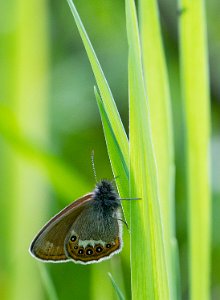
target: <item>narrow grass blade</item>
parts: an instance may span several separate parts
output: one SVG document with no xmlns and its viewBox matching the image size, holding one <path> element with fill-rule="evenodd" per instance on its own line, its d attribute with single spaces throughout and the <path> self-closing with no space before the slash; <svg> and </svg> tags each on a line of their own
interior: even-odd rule
<svg viewBox="0 0 220 300">
<path fill-rule="evenodd" d="M 200 0 L 188 1 L 190 0 L 182 0 L 181 3 L 179 20 L 180 30 L 181 73 L 182 78 L 182 90 L 185 108 L 185 113 L 187 138 L 188 180 L 188 186 L 189 198 L 188 200 L 189 242 L 190 296 L 191 299 L 210 299 L 210 246 L 211 203 L 210 188 L 209 167 L 210 163 L 209 158 L 210 132 L 210 109 L 209 90 L 207 42 L 206 30 L 205 6 L 204 1 Z"/>
<path fill-rule="evenodd" d="M 53 186 L 54 190 L 58 193 L 65 199 L 69 201 L 73 198 L 73 187 L 77 185 L 77 193 L 81 194 L 85 192 L 85 186 L 89 184 L 87 184 L 87 180 L 71 168 L 57 157 L 44 148 L 39 146 L 36 142 L 34 142 L 23 133 L 17 120 L 15 115 L 6 107 L 0 105 L 0 133 L 4 138 L 6 142 L 12 146 L 14 150 L 21 154 L 24 158 L 30 160 L 32 164 L 36 165 L 47 177 Z"/>
<path fill-rule="evenodd" d="M 122 152 L 116 138 L 112 127 L 110 122 L 106 111 L 101 98 L 98 92 L 95 87 L 95 94 L 100 113 L 102 121 L 103 128 L 106 142 L 109 156 L 111 162 L 113 173 L 118 177 L 116 180 L 117 186 L 121 197 L 125 197 L 125 198 L 129 197 L 129 173 L 128 166 L 129 158 L 123 156 Z M 122 260 L 128 263 L 129 255 L 129 237 L 128 232 L 129 231 L 125 230 L 124 235 L 124 250 L 122 254 Z M 128 226 L 130 226 L 130 205 L 129 201 L 123 201 L 123 209 Z"/>
<path fill-rule="evenodd" d="M 168 283 L 168 277 L 165 260 L 163 231 L 160 208 L 156 166 L 152 141 L 149 117 L 149 109 L 143 74 L 140 43 L 135 4 L 133 0 L 126 0 L 126 11 L 127 29 L 129 48 L 129 92 L 130 114 L 130 180 L 131 196 L 139 196 L 142 200 L 135 203 L 131 203 L 132 207 L 131 214 L 131 256 L 132 278 L 132 291 L 133 299 L 170 299 L 170 293 Z"/>
<path fill-rule="evenodd" d="M 128 197 L 128 156 L 129 158 L 128 140 L 121 120 L 113 97 L 99 62 L 93 48 L 88 36 L 82 23 L 75 7 L 71 0 L 67 0 L 74 18 L 85 48 L 94 74 L 101 97 L 100 98 L 99 94 L 95 91 L 97 103 L 99 108 L 102 120 L 105 137 L 112 168 L 115 177 L 118 177 L 116 181 L 117 187 L 118 185 L 119 192 L 122 197 Z M 129 217 L 129 204 L 125 210 L 127 218 Z M 124 234 L 125 242 L 129 239 L 127 234 L 126 239 Z M 123 251 L 123 253 L 123 259 L 125 256 Z"/>
<path fill-rule="evenodd" d="M 49 273 L 48 272 L 45 265 L 39 263 L 38 265 L 40 270 L 40 272 L 42 279 L 43 284 L 50 300 L 59 300 L 56 290 Z"/>
<path fill-rule="evenodd" d="M 176 241 L 177 240 L 173 240 L 172 251 L 172 264 L 173 274 L 175 274 L 175 276 L 173 278 L 174 289 L 175 293 L 172 299 L 176 299 L 180 300 L 182 299 L 181 294 L 181 278 L 180 267 L 179 252 L 178 245 Z M 172 287 L 171 290 L 172 292 Z"/>
<path fill-rule="evenodd" d="M 117 284 L 114 279 L 112 275 L 110 274 L 112 273 L 108 273 L 108 275 L 111 281 L 116 293 L 119 300 L 125 300 L 125 298 Z"/>
<path fill-rule="evenodd" d="M 103 102 L 110 122 L 114 132 L 116 140 L 119 145 L 121 150 L 124 157 L 128 157 L 128 142 L 126 134 L 122 123 L 113 97 L 106 79 L 103 72 L 100 64 L 91 43 L 85 29 L 83 25 L 76 9 L 72 1 L 73 0 L 67 0 L 74 18 L 81 37 L 85 48 L 97 83 L 101 96 Z"/>
<path fill-rule="evenodd" d="M 47 25 L 48 15 L 47 5 L 44 1 L 32 0 L 34 1 L 23 0 L 13 1 L 7 14 L 13 15 L 12 22 L 13 30 L 9 29 L 9 34 L 12 38 L 9 53 L 13 66 L 9 74 L 7 66 L 5 66 L 6 76 L 8 75 L 9 88 L 7 102 L 14 111 L 21 127 L 26 136 L 30 136 L 37 139 L 40 138 L 46 143 L 49 137 L 47 108 L 48 106 L 48 80 L 44 75 L 48 73 L 49 59 L 48 29 Z M 32 259 L 28 253 L 29 244 L 33 234 L 46 212 L 47 201 L 49 200 L 49 196 L 45 181 L 39 172 L 26 162 L 16 153 L 9 151 L 11 155 L 8 165 L 10 169 L 10 178 L 7 184 L 11 194 L 9 199 L 7 199 L 9 209 L 3 214 L 7 221 L 8 234 L 4 241 L 1 245 L 8 244 L 9 248 L 6 259 L 8 260 L 10 273 L 6 275 L 8 290 L 8 299 L 14 299 L 21 300 L 25 299 L 40 300 L 43 296 L 43 290 L 37 268 Z"/>
<path fill-rule="evenodd" d="M 168 77 L 164 53 L 163 49 L 158 9 L 156 0 L 139 0 L 140 34 L 142 49 L 143 65 L 145 84 L 147 90 L 150 115 L 152 135 L 152 141 L 154 146 L 158 178 L 158 187 L 161 210 L 161 214 L 163 226 L 166 263 L 169 277 L 169 286 L 171 290 L 172 299 L 177 298 L 177 292 L 175 289 L 176 267 L 172 265 L 173 259 L 173 253 L 176 248 L 172 249 L 176 243 L 175 234 L 175 206 L 174 208 L 175 195 L 174 191 L 175 181 L 174 151 L 172 122 L 171 103 Z"/>
<path fill-rule="evenodd" d="M 129 173 L 128 166 L 129 158 L 128 156 L 124 157 L 121 149 L 120 146 L 117 141 L 115 132 L 114 132 L 110 122 L 102 100 L 98 93 L 97 89 L 95 87 L 95 94 L 100 113 L 102 121 L 108 151 L 110 159 L 112 165 L 113 173 L 118 177 L 116 181 L 118 186 L 121 197 L 128 197 L 129 193 L 129 181 L 128 183 Z"/>
<path fill-rule="evenodd" d="M 92 266 L 91 278 L 90 287 L 90 299 L 93 300 L 98 300 L 102 299 L 111 300 L 115 300 L 115 291 L 113 290 L 111 282 L 109 280 L 108 276 L 106 276 L 106 275 L 110 268 L 110 260 L 108 263 L 100 264 L 96 264 Z M 100 283 L 101 281 L 101 285 L 100 287 Z"/>
</svg>

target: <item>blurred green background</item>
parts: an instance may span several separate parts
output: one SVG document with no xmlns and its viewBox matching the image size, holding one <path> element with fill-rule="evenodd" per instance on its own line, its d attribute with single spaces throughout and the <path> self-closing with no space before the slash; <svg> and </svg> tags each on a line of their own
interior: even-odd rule
<svg viewBox="0 0 220 300">
<path fill-rule="evenodd" d="M 111 272 L 128 300 L 130 298 L 129 275 L 129 256 L 128 249 L 124 249 L 128 257 L 121 259 L 121 254 L 114 257 L 109 261 L 94 265 L 84 266 L 71 263 L 63 264 L 43 264 L 33 259 L 28 252 L 29 245 L 35 234 L 48 219 L 73 200 L 94 188 L 95 181 L 91 164 L 91 151 L 95 150 L 95 163 L 98 178 L 113 178 L 111 171 L 99 114 L 93 91 L 95 81 L 84 49 L 69 8 L 66 1 L 19 0 L 12 2 L 1 2 L 0 19 L 0 218 L 0 291 L 1 299 L 95 299 L 117 299 L 107 272 Z M 126 129 L 128 128 L 127 54 L 124 1 L 100 0 L 74 0 L 76 6 L 93 44 L 111 88 Z M 185 131 L 180 89 L 177 17 L 177 3 L 173 0 L 161 1 L 160 6 L 161 21 L 171 89 L 175 139 L 176 185 L 176 219 L 180 258 L 182 299 L 188 299 L 187 240 L 187 221 L 186 160 L 184 152 L 184 143 Z M 213 0 L 206 3 L 210 67 L 212 122 L 212 137 L 211 141 L 213 210 L 211 290 L 213 299 L 220 299 L 220 236 L 218 230 L 220 223 L 220 57 L 220 36 L 219 1 Z"/>
</svg>

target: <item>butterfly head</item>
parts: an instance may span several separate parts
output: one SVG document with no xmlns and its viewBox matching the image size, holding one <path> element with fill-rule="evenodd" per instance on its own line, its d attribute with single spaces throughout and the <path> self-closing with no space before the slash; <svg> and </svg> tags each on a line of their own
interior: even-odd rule
<svg viewBox="0 0 220 300">
<path fill-rule="evenodd" d="M 95 189 L 94 192 L 94 200 L 98 201 L 97 202 L 97 205 L 108 207 L 110 207 L 113 209 L 117 209 L 121 204 L 120 205 L 120 200 L 118 200 L 119 197 L 112 182 L 103 179 L 97 184 Z"/>
</svg>

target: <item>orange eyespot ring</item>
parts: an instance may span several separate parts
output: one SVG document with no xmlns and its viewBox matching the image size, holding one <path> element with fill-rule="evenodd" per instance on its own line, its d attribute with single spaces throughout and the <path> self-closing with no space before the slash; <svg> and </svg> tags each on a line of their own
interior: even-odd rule
<svg viewBox="0 0 220 300">
<path fill-rule="evenodd" d="M 103 251 L 103 248 L 99 246 L 97 247 L 96 248 L 96 252 L 98 252 L 99 253 Z"/>
<path fill-rule="evenodd" d="M 70 239 L 73 243 L 74 242 L 78 239 L 77 238 L 74 234 L 73 237 L 72 235 Z"/>
<path fill-rule="evenodd" d="M 84 250 L 83 249 L 79 249 L 78 254 L 80 255 L 84 254 Z"/>
<path fill-rule="evenodd" d="M 93 254 L 93 250 L 92 249 L 88 249 L 87 251 L 86 249 L 86 254 L 88 255 L 92 255 Z"/>
</svg>

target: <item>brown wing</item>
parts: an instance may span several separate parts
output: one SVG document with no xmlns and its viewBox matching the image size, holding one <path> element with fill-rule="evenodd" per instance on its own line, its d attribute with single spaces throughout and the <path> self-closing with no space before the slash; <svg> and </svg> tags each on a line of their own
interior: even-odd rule
<svg viewBox="0 0 220 300">
<path fill-rule="evenodd" d="M 110 258 L 115 254 L 121 251 L 122 247 L 122 225 L 120 221 L 120 210 L 117 211 L 115 217 L 100 214 L 94 211 L 89 212 L 92 206 L 88 206 L 82 211 L 80 215 L 77 219 L 73 224 L 67 235 L 65 242 L 65 249 L 68 257 L 72 258 L 73 262 L 84 264 L 96 263 Z"/>
<path fill-rule="evenodd" d="M 61 211 L 56 215 L 45 225 L 32 242 L 30 247 L 30 251 L 33 256 L 41 260 L 47 261 L 51 261 L 55 262 L 58 261 L 62 261 L 69 260 L 65 253 L 64 246 L 64 242 L 67 234 L 76 218 L 84 208 L 91 199 L 94 194 L 90 193 L 75 201 Z"/>
<path fill-rule="evenodd" d="M 121 235 L 120 237 L 116 237 L 114 241 L 107 243 L 102 242 L 101 245 L 99 242 L 93 241 L 94 245 L 92 245 L 88 244 L 85 248 L 81 246 L 82 247 L 78 246 L 78 244 L 77 240 L 75 241 L 69 241 L 66 246 L 67 247 L 67 251 L 70 257 L 76 262 L 84 264 L 95 263 L 104 260 L 108 259 L 113 255 L 121 251 L 122 246 Z"/>
</svg>

